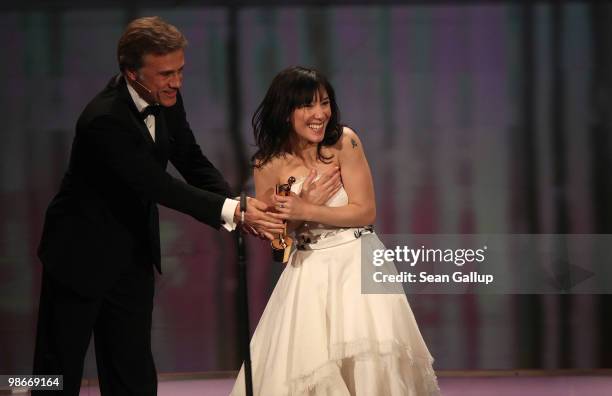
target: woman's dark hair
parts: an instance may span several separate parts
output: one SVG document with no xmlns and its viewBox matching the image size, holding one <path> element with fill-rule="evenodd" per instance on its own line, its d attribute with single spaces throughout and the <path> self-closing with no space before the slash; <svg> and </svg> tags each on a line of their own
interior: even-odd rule
<svg viewBox="0 0 612 396">
<path fill-rule="evenodd" d="M 323 140 L 317 144 L 317 159 L 327 163 L 332 157 L 325 157 L 321 152 L 321 147 L 334 145 L 339 139 L 342 133 L 342 126 L 339 122 L 339 112 L 333 88 L 324 75 L 313 69 L 296 66 L 281 71 L 273 80 L 263 100 L 257 109 L 252 119 L 252 123 L 256 144 L 258 148 L 257 152 L 253 155 L 252 160 L 256 167 L 261 167 L 273 158 L 289 151 L 289 139 L 293 124 L 289 121 L 294 110 L 310 103 L 321 88 L 325 89 L 330 100 L 331 116 L 327 124 Z"/>
</svg>

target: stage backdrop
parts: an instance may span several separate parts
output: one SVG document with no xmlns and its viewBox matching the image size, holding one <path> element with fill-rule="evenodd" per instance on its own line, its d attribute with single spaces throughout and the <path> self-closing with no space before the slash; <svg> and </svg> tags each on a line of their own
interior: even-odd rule
<svg viewBox="0 0 612 396">
<path fill-rule="evenodd" d="M 520 6 L 513 3 L 462 5 L 299 6 L 112 8 L 75 5 L 64 9 L 17 5 L 0 12 L 0 34 L 4 43 L 4 62 L 0 62 L 2 119 L 0 162 L 0 373 L 28 373 L 31 367 L 41 269 L 36 253 L 45 208 L 57 189 L 66 166 L 77 117 L 86 104 L 118 70 L 115 59 L 116 43 L 126 23 L 136 16 L 159 15 L 180 28 L 188 39 L 183 93 L 189 121 L 204 152 L 234 186 L 240 182 L 240 153 L 253 154 L 251 117 L 275 73 L 290 65 L 311 65 L 325 72 L 336 88 L 342 119 L 360 135 L 373 172 L 377 196 L 379 233 L 606 233 L 610 227 L 610 182 L 604 171 L 610 163 L 610 54 L 610 6 L 592 6 L 585 2 L 558 5 Z M 585 368 L 610 366 L 610 342 L 603 337 L 610 328 L 609 300 L 601 296 L 415 295 L 409 299 L 438 369 Z M 161 208 L 161 228 L 164 275 L 157 278 L 153 332 L 154 351 L 159 372 L 233 370 L 239 367 L 235 294 L 237 282 L 233 235 L 213 230 L 180 213 Z M 252 238 L 249 242 L 249 282 L 252 326 L 256 324 L 282 267 L 271 262 L 268 245 Z M 85 375 L 95 376 L 95 363 L 90 350 Z"/>
</svg>

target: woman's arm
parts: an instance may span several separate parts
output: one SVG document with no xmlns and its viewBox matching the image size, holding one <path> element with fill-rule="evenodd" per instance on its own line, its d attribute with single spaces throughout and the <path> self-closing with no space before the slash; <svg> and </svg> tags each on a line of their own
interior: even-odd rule
<svg viewBox="0 0 612 396">
<path fill-rule="evenodd" d="M 348 204 L 340 207 L 331 207 L 310 204 L 297 196 L 285 197 L 274 196 L 274 203 L 279 214 L 273 214 L 276 218 L 310 221 L 339 227 L 361 226 L 371 224 L 375 221 L 376 214 L 375 197 L 370 169 L 360 140 L 353 130 L 345 127 L 338 149 L 341 177 L 348 196 Z M 282 202 L 283 208 L 279 207 Z"/>
<path fill-rule="evenodd" d="M 272 197 L 274 194 L 274 189 L 277 182 L 277 176 L 274 171 L 272 163 L 268 163 L 262 167 L 254 167 L 253 173 L 255 188 L 255 195 L 257 199 L 269 205 L 272 205 Z"/>
<path fill-rule="evenodd" d="M 254 180 L 256 195 L 256 199 L 257 199 L 273 207 L 275 187 L 278 182 L 278 175 L 275 167 L 271 161 L 269 163 L 260 168 L 254 167 Z M 287 233 L 290 233 L 301 225 L 304 221 L 287 221 L 286 228 Z"/>
</svg>

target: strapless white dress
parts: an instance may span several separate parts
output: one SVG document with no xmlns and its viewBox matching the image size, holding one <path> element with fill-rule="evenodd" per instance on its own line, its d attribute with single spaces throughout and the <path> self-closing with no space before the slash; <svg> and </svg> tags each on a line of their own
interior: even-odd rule
<svg viewBox="0 0 612 396">
<path fill-rule="evenodd" d="M 433 360 L 421 335 L 411 309 L 404 294 L 361 294 L 361 249 L 384 249 L 375 233 L 367 231 L 355 234 L 358 229 L 344 229 L 306 222 L 296 233 L 296 239 L 302 242 L 303 248 L 294 251 L 278 281 L 252 338 L 251 345 L 253 388 L 255 396 L 316 396 L 404 396 L 439 395 L 439 388 L 432 366 Z M 348 204 L 347 193 L 342 189 L 325 204 L 336 207 Z M 245 394 L 243 365 L 230 395 L 237 396 Z M 304 177 L 291 186 L 294 192 L 299 193 Z"/>
</svg>

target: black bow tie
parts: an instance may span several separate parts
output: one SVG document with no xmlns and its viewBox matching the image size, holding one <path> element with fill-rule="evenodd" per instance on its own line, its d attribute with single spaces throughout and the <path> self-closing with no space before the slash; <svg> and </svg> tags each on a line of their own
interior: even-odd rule
<svg viewBox="0 0 612 396">
<path fill-rule="evenodd" d="M 141 117 L 143 120 L 149 115 L 151 115 L 158 116 L 161 109 L 161 105 L 149 105 L 140 112 Z"/>
</svg>

